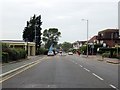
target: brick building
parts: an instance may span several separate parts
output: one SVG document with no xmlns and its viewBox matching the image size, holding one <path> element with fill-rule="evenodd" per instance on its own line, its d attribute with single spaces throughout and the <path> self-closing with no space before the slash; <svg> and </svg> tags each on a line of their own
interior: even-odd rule
<svg viewBox="0 0 120 90">
<path fill-rule="evenodd" d="M 119 29 L 105 29 L 107 30 L 103 30 L 99 32 L 98 33 L 98 39 L 99 43 L 103 44 L 104 43 L 109 47 L 115 47 L 115 45 L 120 44 L 119 31 Z"/>
</svg>

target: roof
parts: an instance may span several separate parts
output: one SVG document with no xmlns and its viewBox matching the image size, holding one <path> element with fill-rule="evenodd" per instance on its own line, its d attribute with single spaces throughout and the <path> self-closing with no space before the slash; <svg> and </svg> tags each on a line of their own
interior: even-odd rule
<svg viewBox="0 0 120 90">
<path fill-rule="evenodd" d="M 119 29 L 106 29 L 101 31 L 97 32 L 99 33 L 103 33 L 108 32 L 119 32 Z"/>
<path fill-rule="evenodd" d="M 0 40 L 0 42 L 5 43 L 27 43 L 27 42 L 26 42 L 23 40 Z M 34 42 L 28 42 L 28 43 L 32 44 L 36 43 Z"/>
<path fill-rule="evenodd" d="M 26 42 L 23 40 L 0 40 L 3 42 Z"/>
<path fill-rule="evenodd" d="M 80 43 L 78 44 L 83 43 L 87 42 L 88 41 L 77 41 L 72 44 L 75 44 Z"/>
<path fill-rule="evenodd" d="M 98 36 L 96 35 L 92 37 L 88 42 L 93 43 L 94 41 L 95 39 L 96 41 Z"/>
</svg>

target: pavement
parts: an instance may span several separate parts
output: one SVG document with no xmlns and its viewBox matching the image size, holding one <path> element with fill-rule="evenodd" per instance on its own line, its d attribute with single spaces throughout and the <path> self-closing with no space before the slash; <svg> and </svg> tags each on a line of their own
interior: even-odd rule
<svg viewBox="0 0 120 90">
<path fill-rule="evenodd" d="M 0 66 L 0 68 L 2 71 L 2 73 L 5 73 L 12 70 L 20 67 L 28 64 L 32 62 L 34 62 L 38 60 L 44 58 L 42 57 L 46 57 L 43 55 L 39 55 L 37 56 L 30 56 L 26 59 L 22 59 L 20 60 L 7 63 L 2 64 L 2 66 Z"/>
<path fill-rule="evenodd" d="M 120 60 L 115 58 L 102 58 L 102 56 L 98 55 L 90 55 L 89 54 L 88 59 L 92 59 L 100 61 L 106 61 L 108 63 L 116 64 L 120 64 Z M 86 55 L 81 55 L 82 57 L 87 58 Z"/>
</svg>

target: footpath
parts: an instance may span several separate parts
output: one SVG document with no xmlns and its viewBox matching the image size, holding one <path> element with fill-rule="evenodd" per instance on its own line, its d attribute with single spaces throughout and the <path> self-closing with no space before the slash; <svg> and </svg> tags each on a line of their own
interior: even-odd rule
<svg viewBox="0 0 120 90">
<path fill-rule="evenodd" d="M 120 64 L 120 59 L 112 58 L 102 58 L 102 56 L 98 55 L 90 55 L 89 54 L 88 59 L 92 59 L 100 61 L 106 61 L 108 63 L 116 64 Z M 81 55 L 82 57 L 87 58 L 86 55 Z"/>
<path fill-rule="evenodd" d="M 46 56 L 42 55 L 38 55 L 40 56 L 30 56 L 26 59 L 22 59 L 20 60 L 7 63 L 5 63 L 0 66 L 0 71 L 1 69 L 2 73 L 0 76 L 3 74 L 16 69 L 17 71 L 16 67 L 17 68 L 21 67 L 22 68 L 21 66 L 25 67 L 26 66 L 30 64 L 32 64 L 38 60 L 43 58 Z"/>
</svg>

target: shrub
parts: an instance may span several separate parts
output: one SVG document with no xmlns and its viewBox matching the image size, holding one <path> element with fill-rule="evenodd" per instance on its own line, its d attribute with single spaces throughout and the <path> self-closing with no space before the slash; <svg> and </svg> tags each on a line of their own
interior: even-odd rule
<svg viewBox="0 0 120 90">
<path fill-rule="evenodd" d="M 110 56 L 110 52 L 106 52 L 102 54 L 103 59 L 105 57 L 109 58 Z"/>
<path fill-rule="evenodd" d="M 9 58 L 9 56 L 7 52 L 2 52 L 2 62 L 3 62 L 7 63 Z"/>
<path fill-rule="evenodd" d="M 118 59 L 120 60 L 120 55 L 118 55 L 117 58 Z"/>
<path fill-rule="evenodd" d="M 19 58 L 21 59 L 22 58 L 26 58 L 27 54 L 26 56 L 26 51 L 22 49 L 17 49 L 17 50 L 19 53 Z"/>
<path fill-rule="evenodd" d="M 39 52 L 40 55 L 44 55 L 47 50 L 48 49 L 43 48 L 39 48 L 38 52 Z"/>
<path fill-rule="evenodd" d="M 15 49 L 12 49 L 8 52 L 9 54 L 10 59 L 9 57 L 10 60 L 15 60 L 19 59 L 20 54 L 18 53 L 20 52 Z"/>
<path fill-rule="evenodd" d="M 26 58 L 26 51 L 23 49 L 21 49 L 9 48 L 7 44 L 2 44 L 2 62 L 7 62 L 11 60 L 16 60 L 24 58 Z"/>
</svg>

